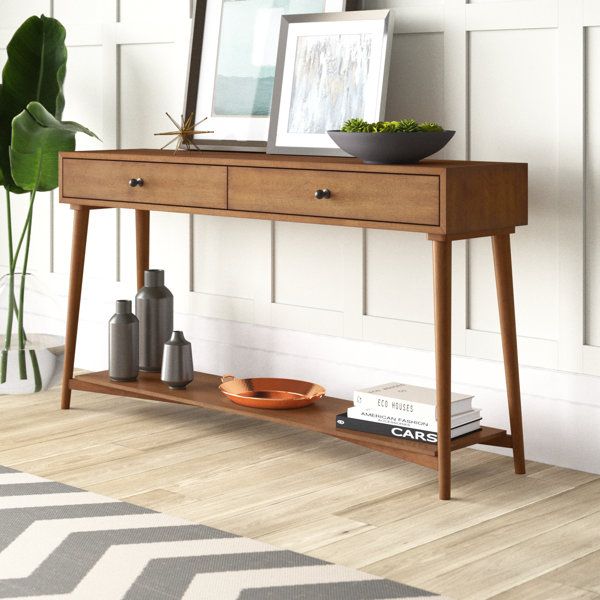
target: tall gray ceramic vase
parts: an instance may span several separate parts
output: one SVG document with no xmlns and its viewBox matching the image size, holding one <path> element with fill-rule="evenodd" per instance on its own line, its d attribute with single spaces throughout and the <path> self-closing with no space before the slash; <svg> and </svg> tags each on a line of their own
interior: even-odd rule
<svg viewBox="0 0 600 600">
<path fill-rule="evenodd" d="M 139 322 L 137 318 L 132 312 L 132 300 L 116 300 L 116 312 L 109 321 L 109 376 L 112 380 L 123 381 L 135 380 L 138 376 L 139 362 Z"/>
<path fill-rule="evenodd" d="M 136 296 L 136 313 L 140 323 L 140 371 L 160 372 L 161 368 L 164 344 L 168 341 L 173 330 L 173 294 L 164 286 L 164 271 L 157 269 L 145 270 L 144 277 L 144 286 L 138 292 Z"/>
</svg>

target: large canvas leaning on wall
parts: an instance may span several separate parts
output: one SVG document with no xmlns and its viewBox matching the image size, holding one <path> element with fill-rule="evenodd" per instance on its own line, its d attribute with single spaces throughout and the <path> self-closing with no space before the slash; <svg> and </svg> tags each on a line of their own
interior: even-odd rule
<svg viewBox="0 0 600 600">
<path fill-rule="evenodd" d="M 265 146 L 267 139 L 281 17 L 287 14 L 317 13 L 344 10 L 346 0 L 197 0 L 193 27 L 185 113 L 195 112 L 196 120 L 207 116 L 207 129 L 215 131 L 194 140 L 199 144 L 210 144 L 218 140 L 223 141 L 227 147 L 235 146 L 236 141 Z"/>
<path fill-rule="evenodd" d="M 212 115 L 218 117 L 228 116 L 243 117 L 269 117 L 275 70 L 276 44 L 281 14 L 290 14 L 290 8 L 296 4 L 295 0 L 281 0 L 276 7 L 266 7 L 264 0 L 223 0 L 222 5 L 220 40 L 218 45 L 212 107 Z M 320 12 L 324 6 L 322 0 L 303 0 L 301 8 L 309 12 Z"/>
<path fill-rule="evenodd" d="M 344 155 L 326 132 L 337 129 L 348 119 L 357 117 L 372 121 L 380 121 L 384 115 L 392 33 L 390 10 L 375 10 L 357 12 L 283 16 L 281 28 L 267 152 L 274 153 Z"/>
</svg>

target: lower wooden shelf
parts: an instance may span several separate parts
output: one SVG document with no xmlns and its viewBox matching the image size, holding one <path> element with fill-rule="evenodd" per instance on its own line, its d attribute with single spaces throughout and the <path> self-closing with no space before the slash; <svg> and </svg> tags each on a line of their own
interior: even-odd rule
<svg viewBox="0 0 600 600">
<path fill-rule="evenodd" d="M 241 414 L 290 426 L 315 431 L 335 437 L 432 468 L 437 469 L 437 445 L 380 436 L 373 434 L 336 429 L 335 416 L 346 411 L 352 402 L 330 397 L 325 397 L 311 406 L 299 409 L 285 410 L 266 410 L 247 408 L 233 403 L 221 394 L 218 388 L 221 379 L 217 376 L 197 372 L 192 383 L 184 390 L 172 390 L 162 383 L 158 373 L 140 373 L 138 380 L 133 382 L 117 382 L 109 379 L 107 371 L 102 371 L 80 375 L 70 380 L 70 388 L 74 390 L 87 391 L 196 406 L 201 408 Z M 505 430 L 483 426 L 480 430 L 454 439 L 451 444 L 452 451 L 476 444 L 483 444 L 511 447 L 511 439 Z"/>
</svg>

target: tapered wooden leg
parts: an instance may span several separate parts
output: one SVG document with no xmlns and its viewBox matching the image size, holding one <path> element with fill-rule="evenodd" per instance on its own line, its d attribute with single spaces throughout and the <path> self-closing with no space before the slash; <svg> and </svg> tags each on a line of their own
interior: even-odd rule
<svg viewBox="0 0 600 600">
<path fill-rule="evenodd" d="M 61 409 L 70 409 L 71 391 L 69 385 L 73 374 L 81 294 L 89 216 L 89 207 L 76 207 L 74 211 L 70 275 L 65 342 L 65 347 L 61 402 Z"/>
<path fill-rule="evenodd" d="M 516 328 L 510 242 L 510 238 L 508 234 L 493 236 L 492 241 L 498 302 L 508 402 L 513 449 L 514 467 L 517 474 L 525 474 L 525 462 L 522 417 Z"/>
<path fill-rule="evenodd" d="M 449 500 L 451 495 L 451 354 L 451 241 L 441 241 L 433 240 L 434 304 L 435 347 L 436 365 L 436 402 L 438 437 L 438 472 L 439 498 L 443 500 Z"/>
<path fill-rule="evenodd" d="M 149 268 L 149 246 L 150 224 L 150 212 L 145 210 L 139 210 L 135 209 L 136 233 L 136 251 L 137 273 L 137 288 L 140 289 L 144 284 L 144 271 Z"/>
</svg>

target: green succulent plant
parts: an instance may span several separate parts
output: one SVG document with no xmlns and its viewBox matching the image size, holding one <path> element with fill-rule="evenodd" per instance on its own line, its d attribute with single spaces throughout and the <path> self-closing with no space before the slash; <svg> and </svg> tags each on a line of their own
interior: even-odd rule
<svg viewBox="0 0 600 600">
<path fill-rule="evenodd" d="M 341 126 L 341 131 L 346 132 L 362 133 L 393 132 L 422 132 L 443 131 L 443 127 L 437 123 L 433 122 L 424 122 L 420 123 L 413 119 L 404 119 L 397 121 L 382 121 L 370 123 L 361 118 L 350 118 Z"/>
<path fill-rule="evenodd" d="M 364 119 L 360 118 L 350 118 L 341 126 L 341 131 L 350 132 L 366 132 L 369 125 Z"/>
<path fill-rule="evenodd" d="M 443 129 L 438 123 L 432 122 L 424 122 L 419 124 L 419 131 L 443 131 Z"/>
</svg>

